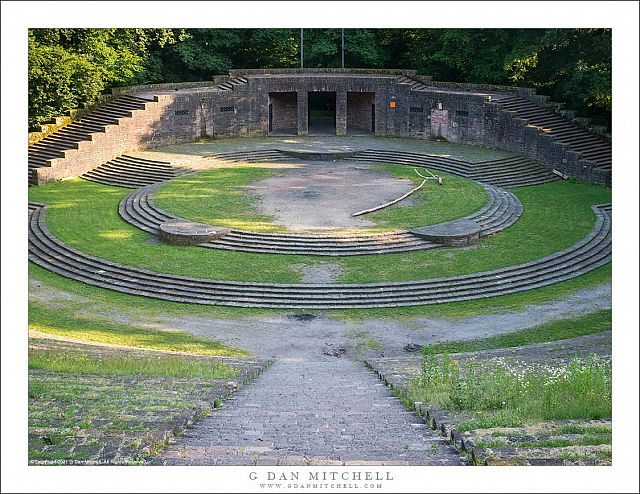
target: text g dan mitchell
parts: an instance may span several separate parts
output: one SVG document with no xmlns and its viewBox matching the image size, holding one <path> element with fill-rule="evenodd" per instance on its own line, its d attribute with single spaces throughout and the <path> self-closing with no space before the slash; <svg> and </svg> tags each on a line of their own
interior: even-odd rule
<svg viewBox="0 0 640 494">
<path fill-rule="evenodd" d="M 345 471 L 341 472 L 335 471 L 298 472 L 294 471 L 284 472 L 276 472 L 269 471 L 265 472 L 249 472 L 249 480 L 278 481 L 378 481 L 392 481 L 393 477 L 390 471 L 364 471 L 360 472 L 356 471 Z"/>
</svg>

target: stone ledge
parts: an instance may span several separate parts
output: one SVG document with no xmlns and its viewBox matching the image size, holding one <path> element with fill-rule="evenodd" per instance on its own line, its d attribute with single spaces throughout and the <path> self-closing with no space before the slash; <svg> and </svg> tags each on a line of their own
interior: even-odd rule
<svg viewBox="0 0 640 494">
<path fill-rule="evenodd" d="M 479 240 L 482 226 L 474 221 L 470 220 L 461 219 L 435 225 L 410 230 L 411 233 L 422 238 L 450 247 L 460 247 L 472 245 Z"/>
<path fill-rule="evenodd" d="M 178 245 L 197 245 L 208 242 L 217 238 L 220 238 L 227 234 L 230 230 L 226 228 L 203 224 L 179 220 L 177 221 L 169 221 L 162 223 L 159 227 L 160 237 L 167 242 Z"/>
</svg>

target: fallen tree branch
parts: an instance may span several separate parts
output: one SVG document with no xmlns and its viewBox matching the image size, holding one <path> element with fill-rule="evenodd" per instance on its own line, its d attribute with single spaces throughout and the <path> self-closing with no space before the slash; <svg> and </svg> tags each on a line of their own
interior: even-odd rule
<svg viewBox="0 0 640 494">
<path fill-rule="evenodd" d="M 418 190 L 427 182 L 425 178 L 420 185 L 414 188 L 400 197 L 394 200 L 373 208 L 368 209 L 357 212 L 350 215 L 353 217 L 376 211 L 394 204 L 404 199 Z"/>
<path fill-rule="evenodd" d="M 432 176 L 428 177 L 427 177 L 423 175 L 414 168 L 414 172 L 419 176 L 425 180 L 429 180 L 433 179 L 437 180 L 439 185 L 443 185 L 443 181 L 442 178 L 437 175 L 433 174 L 430 170 L 426 169 L 425 170 Z"/>
</svg>

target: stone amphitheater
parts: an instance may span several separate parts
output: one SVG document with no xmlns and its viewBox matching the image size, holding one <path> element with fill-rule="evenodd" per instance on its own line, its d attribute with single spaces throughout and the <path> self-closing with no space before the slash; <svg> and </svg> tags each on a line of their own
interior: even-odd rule
<svg viewBox="0 0 640 494">
<path fill-rule="evenodd" d="M 518 224 L 526 210 L 517 191 L 554 182 L 577 180 L 606 187 L 611 186 L 611 144 L 598 128 L 529 89 L 437 82 L 411 71 L 312 70 L 242 70 L 208 82 L 118 88 L 104 104 L 28 147 L 29 184 L 34 190 L 53 182 L 77 178 L 119 190 L 129 189 L 116 206 L 122 223 L 147 235 L 149 244 L 161 243 L 163 225 L 192 221 L 159 206 L 156 196 L 166 185 L 212 170 L 250 163 L 317 170 L 318 177 L 325 166 L 348 166 L 365 173 L 381 165 L 398 165 L 414 172 L 459 177 L 484 190 L 487 200 L 478 210 L 436 225 L 441 236 L 433 235 L 433 225 L 419 223 L 406 228 L 372 232 L 362 228 L 275 233 L 209 224 L 219 232 L 196 244 L 206 255 L 232 251 L 241 264 L 244 255 L 281 256 L 336 262 L 363 256 L 377 263 L 394 262 L 388 255 L 443 249 L 478 248 Z M 157 464 L 308 464 L 463 464 L 464 440 L 457 446 L 426 426 L 415 410 L 406 410 L 375 375 L 367 372 L 339 337 L 335 344 L 310 340 L 313 327 L 303 323 L 335 309 L 378 309 L 458 303 L 526 292 L 576 279 L 611 262 L 611 204 L 591 204 L 594 221 L 591 231 L 573 245 L 533 260 L 465 274 L 390 281 L 339 283 L 332 279 L 292 283 L 201 277 L 195 265 L 192 275 L 174 274 L 89 254 L 54 235 L 47 222 L 49 205 L 33 200 L 29 204 L 29 260 L 44 269 L 83 284 L 138 297 L 185 304 L 272 309 L 294 321 L 282 336 L 305 332 L 293 354 L 272 349 L 275 336 L 233 337 L 260 358 L 269 359 L 269 370 L 199 425 L 149 462 Z M 517 454 L 519 464 L 599 464 L 594 460 L 544 459 L 521 452 Z M 391 385 L 381 350 L 369 363 Z M 319 399 L 329 393 L 349 394 L 340 405 Z M 305 198 L 313 211 L 304 219 L 314 227 L 313 199 L 318 190 L 310 190 Z M 380 203 L 385 191 L 374 189 L 366 204 Z M 441 153 L 426 143 L 454 145 Z M 598 343 L 600 354 L 610 354 L 610 343 Z M 208 338 L 224 336 L 222 321 L 220 331 L 205 332 Z M 323 108 L 314 103 L 313 93 L 322 93 Z M 475 237 L 461 233 L 461 228 L 471 226 Z M 611 305 L 606 296 L 595 308 Z M 387 357 L 401 350 L 389 347 Z M 310 432 L 325 429 L 325 437 Z M 495 334 L 511 330 L 496 328 Z"/>
</svg>

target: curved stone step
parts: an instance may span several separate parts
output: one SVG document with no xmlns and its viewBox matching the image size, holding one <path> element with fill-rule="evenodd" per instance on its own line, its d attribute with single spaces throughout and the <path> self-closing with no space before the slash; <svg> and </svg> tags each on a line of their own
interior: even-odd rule
<svg viewBox="0 0 640 494">
<path fill-rule="evenodd" d="M 587 237 L 573 246 L 536 261 L 486 272 L 437 279 L 387 283 L 351 284 L 281 284 L 221 281 L 165 274 L 123 265 L 88 255 L 60 241 L 48 231 L 44 221 L 45 208 L 31 203 L 29 215 L 29 257 L 34 263 L 64 276 L 93 285 L 132 294 L 174 301 L 204 304 L 255 307 L 326 309 L 330 308 L 387 307 L 428 304 L 477 299 L 532 289 L 570 279 L 610 262 L 611 256 L 611 206 L 607 205 L 593 207 L 597 217 L 596 225 Z"/>
</svg>

